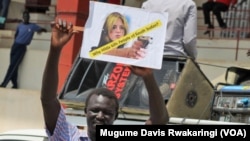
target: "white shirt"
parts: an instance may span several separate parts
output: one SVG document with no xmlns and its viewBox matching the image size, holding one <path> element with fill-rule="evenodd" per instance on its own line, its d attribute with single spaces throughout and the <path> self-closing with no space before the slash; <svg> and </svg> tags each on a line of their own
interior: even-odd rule
<svg viewBox="0 0 250 141">
<path fill-rule="evenodd" d="M 185 56 L 189 56 L 195 59 L 196 59 L 197 55 L 196 41 L 197 35 L 197 11 L 196 4 L 191 0 L 148 0 L 142 4 L 142 8 L 144 9 L 161 12 L 168 12 L 168 17 L 167 30 L 164 49 L 164 55 Z"/>
</svg>

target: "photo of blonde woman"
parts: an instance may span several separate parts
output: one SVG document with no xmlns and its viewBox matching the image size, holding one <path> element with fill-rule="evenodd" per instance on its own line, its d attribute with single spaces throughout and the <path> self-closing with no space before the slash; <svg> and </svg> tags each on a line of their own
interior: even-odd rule
<svg viewBox="0 0 250 141">
<path fill-rule="evenodd" d="M 121 14 L 117 12 L 112 12 L 112 13 L 108 15 L 102 29 L 101 36 L 99 43 L 97 47 L 92 47 L 91 50 L 92 51 L 101 47 L 124 36 L 128 33 L 128 23 L 125 17 Z M 137 40 L 136 40 L 131 47 L 128 47 L 124 48 L 125 44 L 120 45 L 115 48 L 117 49 L 112 49 L 104 54 L 117 56 L 130 58 L 137 59 L 143 58 L 145 55 L 145 49 L 143 48 L 143 44 L 141 41 Z"/>
</svg>

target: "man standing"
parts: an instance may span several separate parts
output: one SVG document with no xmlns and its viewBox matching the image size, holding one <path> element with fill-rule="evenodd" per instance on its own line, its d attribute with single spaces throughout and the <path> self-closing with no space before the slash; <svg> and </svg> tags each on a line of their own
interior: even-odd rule
<svg viewBox="0 0 250 141">
<path fill-rule="evenodd" d="M 14 43 L 13 44 L 10 53 L 10 63 L 8 69 L 8 70 L 3 81 L 0 86 L 1 87 L 6 87 L 10 80 L 11 80 L 13 85 L 12 88 L 18 88 L 17 80 L 18 76 L 18 68 L 26 52 L 27 47 L 31 42 L 32 39 L 35 32 L 41 33 L 42 32 L 46 32 L 46 29 L 45 29 L 41 27 L 36 24 L 32 23 L 29 22 L 30 16 L 28 11 L 24 11 L 23 14 L 23 22 L 18 25 L 15 35 Z"/>
<path fill-rule="evenodd" d="M 188 56 L 194 59 L 196 59 L 197 55 L 196 40 L 197 36 L 197 11 L 196 4 L 191 0 L 148 0 L 142 4 L 142 8 L 145 9 L 153 11 L 162 12 L 167 12 L 168 14 L 168 19 L 165 43 L 164 50 L 164 55 L 184 56 Z"/>
</svg>

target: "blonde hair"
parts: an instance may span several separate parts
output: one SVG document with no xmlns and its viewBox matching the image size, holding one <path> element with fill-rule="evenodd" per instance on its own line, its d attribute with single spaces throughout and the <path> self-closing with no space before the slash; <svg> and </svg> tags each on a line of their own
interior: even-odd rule
<svg viewBox="0 0 250 141">
<path fill-rule="evenodd" d="M 124 34 L 126 35 L 128 32 L 128 24 L 127 20 L 123 15 L 118 12 L 114 12 L 110 14 L 107 17 L 103 26 L 103 29 L 101 34 L 101 38 L 98 46 L 101 46 L 108 43 L 112 41 L 109 37 L 108 34 L 112 29 L 113 26 L 118 19 L 120 19 L 122 21 L 124 28 Z"/>
</svg>

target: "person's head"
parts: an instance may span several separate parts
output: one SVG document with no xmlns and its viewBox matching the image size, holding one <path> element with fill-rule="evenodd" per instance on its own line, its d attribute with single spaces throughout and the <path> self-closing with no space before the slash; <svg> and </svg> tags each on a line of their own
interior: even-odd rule
<svg viewBox="0 0 250 141">
<path fill-rule="evenodd" d="M 119 106 L 119 102 L 117 98 L 113 92 L 105 88 L 96 88 L 91 91 L 87 97 L 85 103 L 85 108 L 84 110 L 86 114 L 88 130 L 88 133 L 92 134 L 92 135 L 96 133 L 96 125 L 111 125 L 116 119 L 118 115 Z"/>
<path fill-rule="evenodd" d="M 30 17 L 29 11 L 27 10 L 26 9 L 23 13 L 23 19 L 24 23 L 27 23 L 25 24 L 29 23 Z"/>
<path fill-rule="evenodd" d="M 121 37 L 127 34 L 128 32 L 128 23 L 125 17 L 121 14 L 117 12 L 112 12 L 114 13 L 109 14 L 103 26 L 102 33 L 101 32 L 101 37 L 100 41 L 99 46 L 104 45 Z"/>
</svg>

